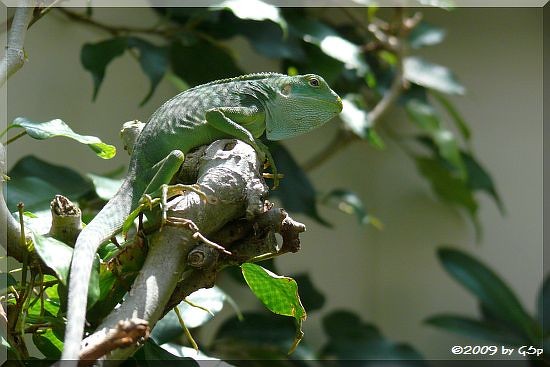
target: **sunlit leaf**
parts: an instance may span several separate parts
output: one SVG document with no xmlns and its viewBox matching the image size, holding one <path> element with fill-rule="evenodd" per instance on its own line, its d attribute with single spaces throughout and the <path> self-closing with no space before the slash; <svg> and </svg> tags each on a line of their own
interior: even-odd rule
<svg viewBox="0 0 550 367">
<path fill-rule="evenodd" d="M 107 201 L 111 199 L 116 193 L 120 187 L 122 183 L 123 179 L 114 179 L 89 173 L 87 176 L 91 179 L 97 195 L 102 199 Z"/>
<path fill-rule="evenodd" d="M 422 5 L 424 5 L 437 7 L 442 8 L 448 10 L 450 10 L 456 7 L 455 2 L 452 0 L 416 0 Z"/>
<path fill-rule="evenodd" d="M 211 357 L 205 354 L 201 350 L 198 351 L 192 348 L 186 347 L 180 344 L 172 343 L 165 343 L 159 346 L 174 356 L 190 358 L 197 360 L 201 360 L 201 364 L 205 364 L 202 361 L 211 361 L 213 367 L 234 367 L 230 364 L 217 358 Z"/>
<path fill-rule="evenodd" d="M 34 122 L 22 117 L 17 117 L 12 123 L 10 127 L 20 127 L 26 130 L 26 133 L 33 138 L 41 140 L 61 136 L 66 137 L 87 145 L 100 157 L 104 159 L 111 159 L 116 153 L 116 148 L 113 146 L 102 142 L 98 137 L 82 135 L 76 133 L 62 120 L 58 119 L 42 122 Z"/>
<path fill-rule="evenodd" d="M 48 233 L 51 227 L 52 219 L 51 210 L 41 210 L 33 213 L 33 216 L 31 217 L 25 215 L 23 218 L 25 227 L 31 230 L 35 233 L 41 234 L 43 235 Z M 18 217 L 18 213 L 14 213 L 15 216 Z"/>
<path fill-rule="evenodd" d="M 51 328 L 42 333 L 33 332 L 32 338 L 35 345 L 46 358 L 52 360 L 57 360 L 60 358 L 63 347 L 63 341 L 55 335 Z"/>
<path fill-rule="evenodd" d="M 454 94 L 465 94 L 465 89 L 457 80 L 450 70 L 443 66 L 431 63 L 418 57 L 411 56 L 404 59 L 404 77 L 410 82 L 445 93 Z"/>
<path fill-rule="evenodd" d="M 117 37 L 111 39 L 92 44 L 93 43 L 87 43 L 83 45 L 81 52 L 81 62 L 84 68 L 89 71 L 92 75 L 94 83 L 94 87 L 93 100 L 95 100 L 101 84 L 104 78 L 106 69 L 109 63 L 114 59 L 122 55 L 127 47 L 127 42 L 126 38 L 121 37 Z"/>
<path fill-rule="evenodd" d="M 300 18 L 292 21 L 291 25 L 294 32 L 298 33 L 305 42 L 313 44 L 319 47 L 323 52 L 331 57 L 340 61 L 344 64 L 346 68 L 356 70 L 357 74 L 362 76 L 365 75 L 369 68 L 364 59 L 361 48 L 359 46 L 344 38 L 326 24 L 314 19 L 308 18 Z"/>
<path fill-rule="evenodd" d="M 187 328 L 192 329 L 201 326 L 210 320 L 222 310 L 227 295 L 219 288 L 215 286 L 207 289 L 201 289 L 191 294 L 186 299 L 193 304 L 201 307 L 209 311 L 195 307 L 184 301 L 177 306 Z M 172 340 L 183 333 L 181 326 L 174 311 L 170 311 L 158 322 L 153 330 L 151 335 L 158 344 L 163 344 Z"/>
<path fill-rule="evenodd" d="M 482 302 L 492 313 L 496 317 L 500 320 L 509 324 L 531 340 L 535 340 L 536 336 L 533 327 L 535 322 L 528 314 L 521 304 L 518 298 L 504 281 L 490 269 L 478 260 L 463 252 L 452 248 L 446 247 L 438 249 L 437 253 L 442 265 L 449 274 Z"/>
<path fill-rule="evenodd" d="M 435 45 L 441 43 L 444 39 L 446 33 L 444 29 L 434 26 L 426 22 L 422 21 L 413 29 L 408 38 L 409 43 L 412 48 L 416 49 L 424 46 L 428 46 Z"/>
<path fill-rule="evenodd" d="M 341 118 L 345 125 L 348 128 L 361 138 L 366 140 L 374 147 L 378 149 L 383 149 L 385 145 L 380 136 L 375 131 L 369 118 L 369 114 L 354 103 L 355 96 L 351 95 L 346 95 L 343 100 L 343 109 L 339 117 Z"/>
<path fill-rule="evenodd" d="M 149 79 L 151 84 L 150 90 L 149 91 L 140 104 L 141 105 L 145 104 L 152 95 L 156 87 L 164 75 L 168 66 L 168 48 L 157 46 L 140 38 L 132 37 L 127 38 L 127 46 L 130 48 L 136 48 L 139 52 L 139 62 L 142 69 Z"/>
<path fill-rule="evenodd" d="M 256 296 L 271 311 L 280 315 L 293 317 L 296 321 L 297 327 L 297 331 L 294 344 L 291 351 L 297 346 L 303 336 L 301 328 L 302 321 L 306 319 L 306 312 L 301 303 L 299 296 L 297 283 L 291 278 L 277 275 L 258 265 L 250 263 L 241 264 L 241 269 L 244 277 L 249 287 Z"/>
<path fill-rule="evenodd" d="M 287 26 L 285 19 L 281 16 L 280 11 L 277 7 L 260 0 L 226 0 L 214 6 L 210 7 L 210 9 L 229 9 L 237 18 L 259 21 L 269 20 L 279 25 L 282 30 L 286 32 Z"/>
</svg>

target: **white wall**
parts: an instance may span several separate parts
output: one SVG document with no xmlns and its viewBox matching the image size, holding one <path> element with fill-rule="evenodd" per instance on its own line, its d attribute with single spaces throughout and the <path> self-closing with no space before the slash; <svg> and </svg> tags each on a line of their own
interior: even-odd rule
<svg viewBox="0 0 550 367">
<path fill-rule="evenodd" d="M 327 229 L 299 216 L 308 226 L 300 253 L 280 259 L 280 267 L 285 273 L 310 272 L 316 285 L 328 296 L 324 312 L 337 308 L 352 309 L 376 324 L 391 338 L 410 342 L 429 358 L 448 358 L 451 345 L 469 342 L 462 338 L 422 325 L 422 320 L 435 313 L 452 311 L 472 315 L 476 312 L 475 301 L 440 268 L 435 256 L 435 248 L 441 244 L 454 244 L 473 253 L 502 274 L 530 310 L 534 310 L 534 300 L 542 277 L 542 9 L 458 9 L 452 12 L 424 9 L 428 21 L 447 28 L 448 36 L 444 45 L 424 51 L 423 55 L 433 61 L 451 67 L 469 91 L 465 97 L 452 98 L 474 131 L 473 145 L 480 161 L 492 172 L 508 213 L 502 217 L 491 199 L 481 196 L 480 218 L 485 231 L 482 243 L 476 246 L 472 226 L 462 215 L 435 199 L 426 181 L 419 177 L 412 161 L 392 143 L 382 152 L 358 144 L 350 147 L 310 175 L 321 192 L 344 186 L 359 193 L 369 207 L 386 225 L 383 231 L 360 227 L 350 218 L 330 210 L 322 211 L 335 225 L 335 229 Z M 29 61 L 8 83 L 8 120 L 21 115 L 38 120 L 62 117 L 78 132 L 96 135 L 120 148 L 120 155 L 112 161 L 102 161 L 80 144 L 58 140 L 38 142 L 25 137 L 8 148 L 10 165 L 26 154 L 33 153 L 46 160 L 73 167 L 82 172 L 106 172 L 128 162 L 117 137 L 122 122 L 136 118 L 144 120 L 175 91 L 165 79 L 143 109 L 137 106 L 149 87 L 148 81 L 132 58 L 126 55 L 110 65 L 96 103 L 91 103 L 92 87 L 91 76 L 80 66 L 79 55 L 83 41 L 95 42 L 109 35 L 69 21 L 54 11 L 31 28 L 26 45 Z M 309 135 L 288 141 L 287 146 L 303 162 L 329 140 L 338 123 L 334 123 Z M 149 11 L 142 9 L 96 10 L 104 22 L 146 25 L 155 22 Z M 312 314 L 305 325 L 307 340 L 316 346 L 324 341 L 317 314 Z M 276 66 L 260 58 L 252 58 L 245 46 L 240 61 L 251 70 L 275 70 Z M 401 126 L 407 123 L 402 113 L 395 111 L 387 116 L 384 122 Z M 250 298 L 245 292 L 237 292 L 237 300 Z"/>
</svg>

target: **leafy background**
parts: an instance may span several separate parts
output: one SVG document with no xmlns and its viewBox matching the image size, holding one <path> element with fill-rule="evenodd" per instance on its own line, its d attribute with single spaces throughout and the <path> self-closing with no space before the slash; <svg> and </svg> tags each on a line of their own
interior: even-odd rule
<svg viewBox="0 0 550 367">
<path fill-rule="evenodd" d="M 370 146 L 355 144 L 309 175 L 318 191 L 324 193 L 339 187 L 353 189 L 366 204 L 369 211 L 384 222 L 383 232 L 371 227 L 360 227 L 348 217 L 326 208 L 320 208 L 320 214 L 334 225 L 333 229 L 325 228 L 306 218 L 308 233 L 301 253 L 277 261 L 281 274 L 308 272 L 317 288 L 328 296 L 322 313 L 312 313 L 304 325 L 308 341 L 322 346 L 327 334 L 321 330 L 320 318 L 339 308 L 351 309 L 394 339 L 412 343 L 428 357 L 448 357 L 448 345 L 470 342 L 421 325 L 427 316 L 446 311 L 470 314 L 477 312 L 474 301 L 445 275 L 434 254 L 434 247 L 442 243 L 456 243 L 474 252 L 501 271 L 529 310 L 535 310 L 534 302 L 542 277 L 540 260 L 541 228 L 541 125 L 534 111 L 540 111 L 541 101 L 538 92 L 540 63 L 540 19 L 536 9 L 456 9 L 449 13 L 438 10 L 422 9 L 428 21 L 445 29 L 447 37 L 443 45 L 414 51 L 433 62 L 450 67 L 469 91 L 465 97 L 452 98 L 474 132 L 472 142 L 477 156 L 493 175 L 506 205 L 506 216 L 502 217 L 495 203 L 480 195 L 480 220 L 484 228 L 484 237 L 476 248 L 474 230 L 466 218 L 435 199 L 425 180 L 418 175 L 415 165 L 390 139 L 384 139 L 387 149 L 380 151 Z M 24 115 L 34 120 L 43 120 L 62 116 L 75 130 L 97 136 L 122 148 L 116 137 L 122 121 L 137 118 L 145 121 L 152 111 L 176 91 L 165 77 L 148 102 L 139 107 L 150 87 L 150 81 L 142 72 L 139 64 L 126 53 L 111 64 L 95 102 L 91 103 L 93 87 L 90 75 L 80 65 L 81 44 L 99 42 L 111 37 L 103 32 L 70 23 L 61 14 L 53 14 L 37 23 L 29 34 L 27 46 L 33 57 L 24 70 L 10 79 L 9 117 Z M 11 165 L 30 150 L 51 162 L 98 173 L 115 169 L 127 161 L 123 153 L 113 162 L 94 161 L 87 149 L 75 143 L 64 143 L 63 148 L 52 142 L 40 143 L 23 140 L 9 148 Z M 299 162 L 304 162 L 329 140 L 337 127 L 337 123 L 285 144 Z M 277 62 L 257 55 L 243 38 L 229 40 L 227 44 L 239 50 L 238 65 L 246 71 L 279 70 Z M 120 25 L 121 19 L 136 26 L 156 19 L 150 10 L 126 9 L 117 11 L 96 9 L 94 16 L 108 23 Z M 414 131 L 404 111 L 394 111 L 382 121 L 398 129 Z M 248 291 L 237 288 L 230 294 L 242 304 L 256 305 Z M 514 43 L 514 52 L 510 52 L 509 43 Z"/>
</svg>

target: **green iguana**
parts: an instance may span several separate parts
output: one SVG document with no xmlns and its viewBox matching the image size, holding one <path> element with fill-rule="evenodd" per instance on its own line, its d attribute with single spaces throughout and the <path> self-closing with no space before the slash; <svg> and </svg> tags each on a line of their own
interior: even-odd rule
<svg viewBox="0 0 550 367">
<path fill-rule="evenodd" d="M 262 160 L 266 159 L 272 168 L 275 187 L 278 179 L 276 167 L 269 150 L 258 138 L 265 132 L 268 140 L 279 140 L 299 135 L 323 124 L 341 112 L 343 102 L 321 77 L 312 74 L 295 76 L 272 73 L 259 73 L 215 81 L 189 89 L 177 95 L 165 103 L 151 116 L 134 145 L 127 175 L 117 193 L 82 231 L 76 241 L 70 273 L 67 322 L 62 359 L 77 362 L 84 330 L 88 288 L 93 261 L 98 247 L 121 231 L 124 221 L 137 206 L 143 195 L 156 191 L 164 184 L 168 184 L 184 160 L 184 154 L 196 147 L 224 138 L 236 138 L 250 144 L 257 152 Z"/>
</svg>

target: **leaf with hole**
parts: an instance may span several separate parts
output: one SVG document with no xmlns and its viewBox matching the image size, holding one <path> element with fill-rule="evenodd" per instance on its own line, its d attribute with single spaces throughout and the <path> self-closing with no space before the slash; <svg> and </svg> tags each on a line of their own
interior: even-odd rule
<svg viewBox="0 0 550 367">
<path fill-rule="evenodd" d="M 116 149 L 114 146 L 104 143 L 98 138 L 94 136 L 81 135 L 74 132 L 64 121 L 57 119 L 41 122 L 35 122 L 22 117 L 17 117 L 12 123 L 9 128 L 18 127 L 25 129 L 26 133 L 34 139 L 42 140 L 54 137 L 66 137 L 74 140 L 80 143 L 88 145 L 100 158 L 107 159 L 114 157 L 116 153 Z"/>
</svg>

